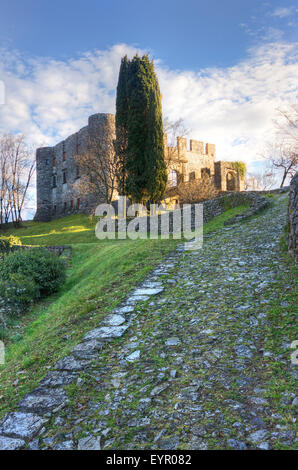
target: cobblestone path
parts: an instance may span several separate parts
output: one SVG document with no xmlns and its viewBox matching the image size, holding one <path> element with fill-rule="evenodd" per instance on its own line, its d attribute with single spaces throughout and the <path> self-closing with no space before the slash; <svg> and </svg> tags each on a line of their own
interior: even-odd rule
<svg viewBox="0 0 298 470">
<path fill-rule="evenodd" d="M 277 441 L 292 446 L 295 434 L 290 424 L 284 425 L 284 416 L 277 412 L 268 389 L 266 360 L 272 353 L 264 348 L 271 328 L 267 313 L 274 298 L 277 279 L 286 267 L 280 262 L 279 243 L 286 220 L 286 198 L 281 198 L 278 203 L 259 216 L 245 223 L 229 227 L 205 237 L 203 249 L 198 251 L 176 252 L 152 273 L 147 283 L 160 282 L 164 289 L 147 300 L 138 302 L 129 310 L 130 326 L 123 336 L 107 343 L 103 349 L 93 355 L 92 367 L 84 371 L 74 384 L 67 386 L 69 404 L 55 415 L 29 447 L 63 449 L 71 448 L 136 449 L 273 449 Z M 286 394 L 285 403 L 292 404 L 295 396 Z M 285 364 L 289 364 L 290 349 L 284 359 Z M 285 338 L 285 348 L 289 348 L 290 338 Z"/>
</svg>

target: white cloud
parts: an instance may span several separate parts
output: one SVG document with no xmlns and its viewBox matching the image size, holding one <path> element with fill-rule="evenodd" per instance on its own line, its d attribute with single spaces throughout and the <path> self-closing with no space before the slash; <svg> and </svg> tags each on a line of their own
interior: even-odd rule
<svg viewBox="0 0 298 470">
<path fill-rule="evenodd" d="M 294 46 L 276 43 L 257 48 L 250 51 L 250 57 L 242 62 L 232 67 L 224 69 L 216 68 L 208 70 L 203 70 L 199 73 L 172 71 L 165 68 L 159 68 L 159 76 L 164 102 L 164 111 L 173 119 L 183 117 L 186 121 L 187 126 L 192 129 L 191 136 L 200 140 L 215 143 L 217 147 L 217 157 L 224 160 L 241 159 L 250 164 L 254 161 L 260 159 L 259 154 L 262 150 L 264 140 L 271 138 L 273 134 L 272 123 L 276 107 L 283 103 L 297 99 L 297 83 L 298 63 L 294 62 L 295 54 Z"/>
<path fill-rule="evenodd" d="M 105 51 L 96 51 L 92 53 L 87 53 L 78 58 L 64 62 L 50 59 L 28 58 L 21 58 L 17 52 L 0 51 L 0 79 L 6 84 L 6 100 L 5 105 L 1 106 L 0 123 L 0 132 L 23 132 L 34 145 L 50 145 L 64 138 L 86 124 L 89 115 L 98 112 L 114 112 L 114 97 L 120 60 L 125 53 L 131 56 L 137 52 L 136 48 L 120 44 Z"/>
<path fill-rule="evenodd" d="M 280 30 L 280 29 L 269 26 L 265 26 L 267 27 L 262 27 L 258 32 L 262 40 L 262 41 L 277 42 L 281 42 L 284 35 L 284 31 Z"/>
<path fill-rule="evenodd" d="M 297 100 L 297 77 L 298 69 L 295 45 L 276 42 L 250 50 L 246 59 L 232 67 L 222 68 L 203 69 L 198 73 L 191 71 L 170 70 L 165 64 L 156 59 L 156 66 L 163 98 L 163 112 L 171 119 L 183 118 L 187 126 L 192 130 L 190 137 L 217 144 L 217 158 L 224 160 L 242 159 L 249 164 L 261 158 L 257 155 L 262 149 L 264 140 L 272 137 L 272 120 L 276 107 L 285 102 Z M 6 103 L 0 107 L 0 132 L 23 132 L 34 146 L 51 145 L 58 142 L 85 125 L 90 114 L 98 112 L 114 112 L 115 104 L 115 93 L 121 56 L 127 54 L 131 56 L 138 52 L 136 48 L 123 44 L 118 44 L 106 50 L 87 53 L 78 58 L 66 61 L 22 57 L 16 52 L 0 51 L 0 79 L 5 83 L 6 93 Z"/>
<path fill-rule="evenodd" d="M 280 8 L 276 8 L 272 13 L 272 16 L 276 16 L 280 18 L 283 18 L 291 15 L 293 11 L 294 10 L 290 7 L 278 7 Z"/>
<path fill-rule="evenodd" d="M 5 102 L 5 86 L 3 81 L 0 81 L 0 105 L 3 105 Z"/>
</svg>

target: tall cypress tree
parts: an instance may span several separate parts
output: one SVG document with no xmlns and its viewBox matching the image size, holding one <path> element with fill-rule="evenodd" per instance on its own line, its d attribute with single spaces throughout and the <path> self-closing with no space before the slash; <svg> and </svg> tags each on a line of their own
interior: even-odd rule
<svg viewBox="0 0 298 470">
<path fill-rule="evenodd" d="M 128 97 L 127 88 L 129 64 L 128 56 L 122 57 L 119 73 L 116 102 L 116 134 L 115 149 L 118 159 L 118 169 L 117 174 L 118 190 L 121 195 L 126 194 L 125 171 L 125 162 L 126 158 L 128 141 L 127 136 L 128 105 Z"/>
<path fill-rule="evenodd" d="M 140 202 L 148 198 L 147 185 L 148 172 L 145 158 L 145 149 L 148 132 L 149 97 L 150 91 L 149 85 L 150 83 L 149 77 L 144 66 L 144 62 L 140 57 L 135 56 L 130 63 L 128 81 L 129 112 L 128 115 L 128 149 L 126 162 L 127 176 L 127 189 L 133 200 Z"/>
<path fill-rule="evenodd" d="M 126 63 L 126 89 L 127 97 L 126 104 L 127 114 L 125 114 L 127 135 L 127 146 L 125 150 L 124 164 L 125 172 L 125 189 L 135 202 L 142 202 L 146 201 L 157 202 L 161 200 L 166 186 L 167 176 L 166 167 L 164 159 L 163 132 L 161 102 L 159 87 L 153 64 L 146 55 L 141 58 L 136 55 L 131 61 Z M 123 87 L 120 77 L 124 76 L 120 72 L 117 93 L 117 104 L 124 101 L 122 93 Z M 122 109 L 120 105 L 116 109 L 116 126 L 124 121 Z M 117 117 L 118 109 L 120 109 L 119 117 Z M 119 101 L 118 98 L 118 88 L 119 90 Z"/>
<path fill-rule="evenodd" d="M 150 92 L 150 101 L 147 138 L 145 155 L 145 159 L 148 163 L 148 179 L 147 186 L 151 202 L 159 202 L 162 198 L 165 191 L 167 180 L 167 173 L 164 155 L 163 125 L 161 99 L 158 81 L 154 71 L 153 62 L 150 63 L 151 73 L 151 78 L 152 86 Z"/>
</svg>

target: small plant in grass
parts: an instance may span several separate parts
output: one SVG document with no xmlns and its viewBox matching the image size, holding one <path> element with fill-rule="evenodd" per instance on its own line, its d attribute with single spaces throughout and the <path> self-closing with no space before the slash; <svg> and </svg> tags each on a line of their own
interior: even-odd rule
<svg viewBox="0 0 298 470">
<path fill-rule="evenodd" d="M 8 235 L 10 236 L 1 236 L 0 239 L 0 257 L 1 255 L 2 254 L 9 253 L 11 250 L 13 246 L 20 246 L 22 245 L 21 240 L 17 237 L 13 235 Z"/>
</svg>

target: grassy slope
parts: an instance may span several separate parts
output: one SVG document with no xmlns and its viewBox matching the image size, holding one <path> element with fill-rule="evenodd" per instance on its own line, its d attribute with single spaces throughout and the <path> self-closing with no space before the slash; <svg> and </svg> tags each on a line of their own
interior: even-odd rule
<svg viewBox="0 0 298 470">
<path fill-rule="evenodd" d="M 18 236 L 21 240 L 23 245 L 37 245 L 41 246 L 60 245 L 85 244 L 96 243 L 104 243 L 97 239 L 94 232 L 96 223 L 96 219 L 83 214 L 79 214 L 66 217 L 48 222 L 40 222 L 30 221 L 24 222 L 21 228 L 16 229 L 10 225 L 6 231 L 0 229 L 0 235 L 8 235 L 12 234 Z M 240 206 L 229 210 L 220 216 L 216 218 L 204 227 L 205 231 L 213 230 L 221 227 L 224 221 L 244 211 L 248 207 L 244 206 Z M 115 243 L 113 240 L 109 242 Z"/>
<path fill-rule="evenodd" d="M 296 365 L 289 366 L 289 356 L 297 347 L 290 350 L 286 343 L 291 344 L 298 336 L 297 315 L 298 293 L 298 288 L 297 267 L 287 251 L 287 246 L 284 237 L 281 241 L 281 261 L 283 268 L 280 275 L 277 280 L 276 290 L 277 296 L 271 302 L 271 307 L 268 317 L 270 321 L 267 328 L 266 335 L 266 341 L 264 345 L 264 350 L 273 352 L 269 357 L 264 358 L 264 364 L 267 370 L 268 382 L 268 389 L 267 396 L 273 401 L 276 408 L 276 412 L 283 416 L 281 425 L 287 425 L 296 421 L 297 417 L 294 410 L 294 406 L 291 406 L 293 399 L 297 394 L 297 374 L 295 374 Z M 297 442 L 294 442 L 292 446 L 288 446 L 280 438 L 276 444 L 276 449 L 297 449 Z"/>
<path fill-rule="evenodd" d="M 116 306 L 138 282 L 142 281 L 146 276 L 181 240 L 148 240 L 98 241 L 94 234 L 94 225 L 87 216 L 77 215 L 47 223 L 26 222 L 26 228 L 6 231 L 5 234 L 13 233 L 21 238 L 23 244 L 45 245 L 50 244 L 72 244 L 73 252 L 67 271 L 67 281 L 59 292 L 33 308 L 26 318 L 14 325 L 5 333 L 6 351 L 6 364 L 0 367 L 0 417 L 8 411 L 14 409 L 20 398 L 35 387 L 38 382 L 54 364 L 60 358 L 66 355 L 87 331 L 96 326 L 102 318 Z M 204 226 L 205 233 L 221 228 L 225 220 L 245 210 L 246 206 L 240 206 L 223 213 Z"/>
<path fill-rule="evenodd" d="M 8 235 L 13 234 L 18 236 L 24 245 L 58 245 L 78 243 L 95 243 L 99 242 L 94 233 L 95 224 L 95 220 L 83 214 L 69 216 L 49 222 L 41 222 L 29 221 L 23 223 L 23 227 L 16 230 L 15 228 L 11 227 L 7 230 L 0 232 L 0 234 Z"/>
</svg>

